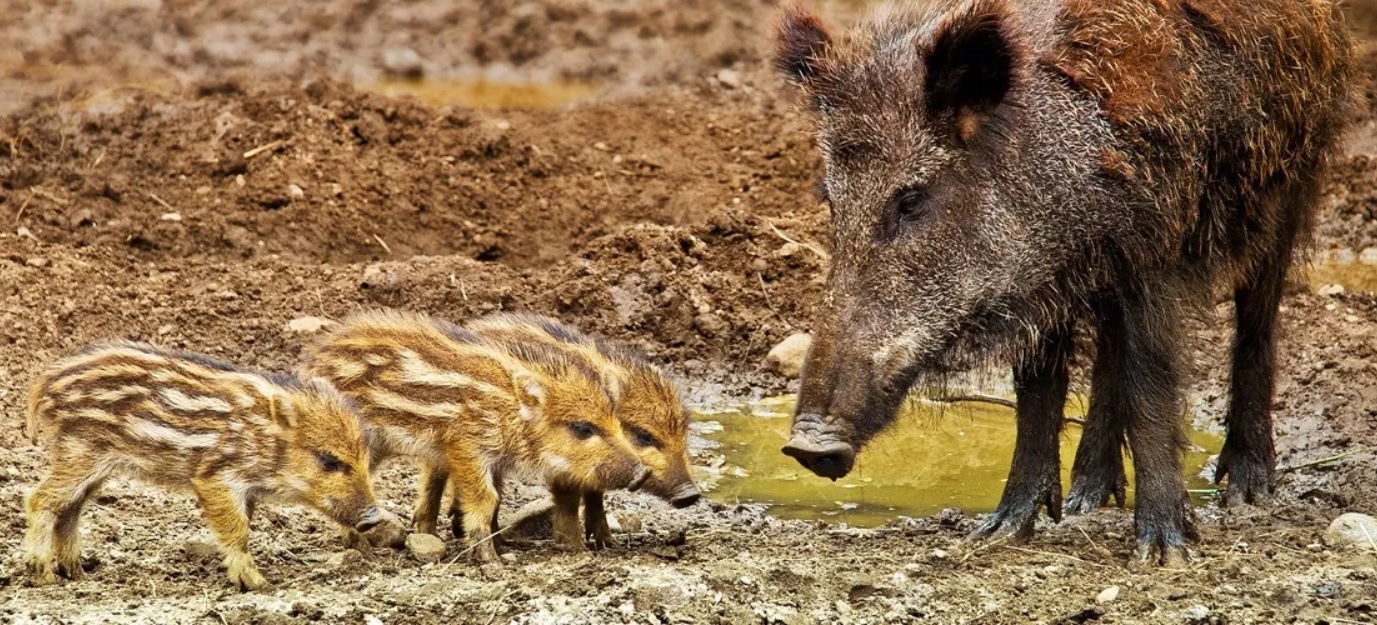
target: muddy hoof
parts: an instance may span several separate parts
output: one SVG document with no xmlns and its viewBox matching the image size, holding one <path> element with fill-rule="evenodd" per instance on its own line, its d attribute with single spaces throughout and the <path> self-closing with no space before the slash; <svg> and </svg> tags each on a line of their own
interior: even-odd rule
<svg viewBox="0 0 1377 625">
<path fill-rule="evenodd" d="M 1228 484 L 1222 498 L 1222 504 L 1229 507 L 1247 504 L 1261 506 L 1265 506 L 1271 503 L 1274 484 L 1274 468 L 1272 462 L 1235 453 L 1227 445 L 1218 458 L 1215 479 L 1216 484 L 1222 483 L 1226 476 Z"/>
<path fill-rule="evenodd" d="M 1126 493 L 1127 479 L 1121 463 L 1116 470 L 1112 469 L 1092 475 L 1084 474 L 1073 476 L 1072 485 L 1063 505 L 1063 512 L 1072 515 L 1083 515 L 1091 513 L 1108 504 L 1112 497 L 1115 501 L 1117 507 L 1124 508 L 1126 504 Z"/>
<path fill-rule="evenodd" d="M 1035 522 L 1040 509 L 1046 507 L 1049 517 L 1059 523 L 1061 519 L 1061 499 L 1059 475 L 1054 472 L 1049 486 L 1039 487 L 1023 486 L 1011 481 L 996 510 L 982 525 L 969 535 L 967 539 L 1006 538 L 1018 542 L 1025 542 L 1033 536 Z"/>
</svg>

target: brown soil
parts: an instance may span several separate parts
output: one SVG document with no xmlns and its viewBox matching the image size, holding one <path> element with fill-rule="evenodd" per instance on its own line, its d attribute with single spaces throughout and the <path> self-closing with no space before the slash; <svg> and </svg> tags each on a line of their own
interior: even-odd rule
<svg viewBox="0 0 1377 625">
<path fill-rule="evenodd" d="M 101 560 L 88 581 L 38 589 L 26 587 L 17 559 L 23 529 L 22 496 L 44 472 L 47 457 L 21 437 L 22 395 L 36 370 L 87 341 L 115 336 L 157 341 L 268 368 L 292 367 L 305 339 L 284 330 L 288 321 L 303 314 L 337 318 L 359 308 L 391 305 L 461 320 L 497 309 L 550 313 L 593 332 L 640 344 L 682 377 L 699 404 L 784 391 L 789 385 L 760 366 L 769 347 L 793 331 L 805 330 L 820 292 L 826 217 L 811 194 L 817 161 L 806 121 L 762 62 L 769 2 L 620 2 L 320 3 L 233 3 L 0 2 L 0 56 L 0 335 L 0 526 L 0 621 L 272 623 L 317 620 L 399 623 L 690 622 L 1187 622 L 1203 610 L 1217 622 L 1372 622 L 1377 619 L 1375 559 L 1321 543 L 1319 536 L 1337 513 L 1377 508 L 1377 295 L 1293 293 L 1285 303 L 1282 381 L 1275 412 L 1283 468 L 1347 453 L 1342 460 L 1285 472 L 1279 501 L 1271 509 L 1199 509 L 1204 537 L 1188 570 L 1126 569 L 1133 532 L 1130 514 L 1115 509 L 1045 527 L 1023 547 L 964 542 L 975 519 L 958 513 L 867 530 L 774 519 L 757 507 L 713 503 L 678 512 L 639 496 L 615 494 L 612 508 L 641 517 L 644 527 L 606 554 L 559 554 L 542 541 L 518 545 L 510 566 L 421 565 L 397 555 L 336 568 L 325 560 L 340 549 L 328 523 L 312 513 L 276 508 L 255 521 L 254 551 L 277 591 L 243 595 L 230 590 L 216 562 L 182 552 L 206 531 L 191 498 L 117 483 L 87 512 L 86 551 Z M 606 89 L 591 101 L 556 110 L 438 108 L 355 90 L 348 81 L 373 82 L 390 71 L 454 80 L 475 75 L 598 81 Z M 1377 132 L 1366 114 L 1328 187 L 1317 245 L 1356 250 L 1377 245 Z M 1191 406 L 1197 421 L 1216 428 L 1225 403 L 1226 306 L 1219 322 L 1201 325 Z M 379 492 L 391 509 L 404 512 L 413 493 L 408 469 L 387 470 Z M 1361 32 L 1377 36 L 1377 2 L 1351 8 Z M 421 60 L 400 69 L 385 61 L 403 47 Z M 854 14 L 856 2 L 827 3 L 833 18 Z M 1097 605 L 1095 596 L 1119 585 L 1118 600 Z M 1377 72 L 1377 53 L 1365 42 L 1363 56 Z"/>
</svg>

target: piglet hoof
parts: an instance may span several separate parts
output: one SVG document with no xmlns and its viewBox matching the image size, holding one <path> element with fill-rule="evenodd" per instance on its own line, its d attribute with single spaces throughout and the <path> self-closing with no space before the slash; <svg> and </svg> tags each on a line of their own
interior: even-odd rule
<svg viewBox="0 0 1377 625">
<path fill-rule="evenodd" d="M 483 542 L 473 547 L 470 555 L 470 559 L 477 563 L 485 565 L 501 565 L 502 561 L 496 549 L 490 539 Z"/>
<path fill-rule="evenodd" d="M 601 523 L 597 523 L 590 527 L 586 528 L 585 536 L 593 550 L 601 550 L 606 548 L 612 544 L 612 533 L 605 519 Z"/>
<path fill-rule="evenodd" d="M 30 585 L 37 587 L 53 585 L 58 582 L 58 578 L 51 563 L 30 561 L 26 565 L 27 572 Z"/>
<path fill-rule="evenodd" d="M 85 569 L 79 558 L 66 562 L 60 561 L 57 565 L 57 573 L 63 577 L 73 581 L 79 581 L 86 578 Z"/>
<path fill-rule="evenodd" d="M 257 569 L 252 567 L 244 567 L 237 570 L 231 570 L 229 574 L 230 579 L 238 588 L 242 592 L 249 592 L 270 589 L 269 584 Z"/>
<path fill-rule="evenodd" d="M 1215 483 L 1221 483 L 1227 475 L 1228 484 L 1223 496 L 1223 505 L 1233 507 L 1247 504 L 1265 506 L 1271 503 L 1274 481 L 1271 461 L 1257 459 L 1233 452 L 1227 442 L 1218 459 L 1215 476 Z"/>
</svg>

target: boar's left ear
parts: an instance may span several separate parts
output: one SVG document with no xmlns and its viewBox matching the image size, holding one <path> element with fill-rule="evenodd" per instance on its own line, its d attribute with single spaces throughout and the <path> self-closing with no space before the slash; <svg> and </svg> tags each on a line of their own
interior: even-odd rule
<svg viewBox="0 0 1377 625">
<path fill-rule="evenodd" d="M 297 421 L 295 411 L 290 407 L 284 407 L 282 401 L 281 397 L 275 395 L 268 398 L 268 407 L 271 420 L 278 425 L 286 429 L 295 429 L 297 425 Z"/>
<path fill-rule="evenodd" d="M 537 377 L 529 372 L 521 371 L 513 376 L 514 391 L 520 403 L 520 411 L 522 418 L 533 419 L 539 415 L 539 411 L 545 400 L 545 389 Z"/>
<path fill-rule="evenodd" d="M 781 7 L 775 26 L 775 67 L 782 75 L 806 89 L 813 89 L 827 69 L 826 54 L 831 44 L 831 38 L 818 16 L 808 11 L 795 2 L 789 1 Z"/>
<path fill-rule="evenodd" d="M 990 125 L 997 122 L 996 109 L 1005 102 L 1016 81 L 1023 54 L 1015 34 L 1011 29 L 1010 11 L 1003 0 L 975 0 L 971 4 L 948 15 L 936 31 L 926 57 L 926 72 L 925 91 L 930 115 L 955 122 L 955 133 L 962 143 L 968 144 Z"/>
</svg>

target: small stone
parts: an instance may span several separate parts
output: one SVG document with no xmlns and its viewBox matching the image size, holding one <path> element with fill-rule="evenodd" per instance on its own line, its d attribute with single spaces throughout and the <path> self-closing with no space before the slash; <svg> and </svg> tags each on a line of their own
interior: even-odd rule
<svg viewBox="0 0 1377 625">
<path fill-rule="evenodd" d="M 180 213 L 175 212 L 163 213 L 165 214 L 160 215 L 160 220 L 164 221 L 173 222 L 178 222 L 182 221 L 182 217 Z"/>
<path fill-rule="evenodd" d="M 600 141 L 593 144 L 593 148 L 602 151 L 609 151 L 610 149 L 606 143 Z"/>
<path fill-rule="evenodd" d="M 931 554 L 932 558 L 936 560 L 943 560 L 948 559 L 950 555 L 947 551 L 940 549 L 934 549 Z"/>
<path fill-rule="evenodd" d="M 364 625 L 384 625 L 384 622 L 376 616 L 370 614 L 364 617 Z"/>
<path fill-rule="evenodd" d="M 508 563 L 513 563 L 517 562 L 518 558 L 515 553 L 507 552 L 509 553 L 504 553 L 499 556 L 502 561 Z"/>
<path fill-rule="evenodd" d="M 28 238 L 36 240 L 36 238 L 28 228 L 24 227 L 19 227 L 16 232 L 16 235 L 21 238 Z"/>
<path fill-rule="evenodd" d="M 741 78 L 739 73 L 730 69 L 723 69 L 718 72 L 716 76 L 718 82 L 728 89 L 739 89 L 742 85 Z"/>
<path fill-rule="evenodd" d="M 359 551 L 353 549 L 349 549 L 344 551 L 333 554 L 325 561 L 325 565 L 331 569 L 340 569 L 352 566 L 357 564 L 362 561 L 362 556 Z"/>
<path fill-rule="evenodd" d="M 328 327 L 336 324 L 336 322 L 331 320 L 313 316 L 306 316 L 293 319 L 288 322 L 286 328 L 289 334 L 304 334 L 306 335 L 315 334 Z"/>
<path fill-rule="evenodd" d="M 438 562 L 445 552 L 445 546 L 442 540 L 432 534 L 412 533 L 406 538 L 405 545 L 409 553 L 417 560 L 424 563 Z"/>
<path fill-rule="evenodd" d="M 1350 545 L 1366 552 L 1377 553 L 1377 520 L 1368 515 L 1357 513 L 1345 513 L 1336 518 L 1330 525 L 1324 535 L 1325 542 L 1331 546 L 1339 546 Z"/>
<path fill-rule="evenodd" d="M 1209 608 L 1199 603 L 1188 608 L 1182 612 L 1182 617 L 1186 622 L 1193 623 L 1202 623 L 1208 620 L 1211 613 Z"/>
<path fill-rule="evenodd" d="M 1329 284 L 1322 287 L 1317 291 L 1318 295 L 1326 297 L 1332 297 L 1344 293 L 1345 289 L 1341 284 Z"/>
<path fill-rule="evenodd" d="M 174 324 L 164 324 L 157 329 L 157 334 L 160 336 L 165 336 L 175 331 L 176 327 Z"/>
<path fill-rule="evenodd" d="M 616 533 L 622 532 L 622 527 L 620 521 L 616 515 L 612 514 L 607 514 L 605 517 L 610 531 Z"/>
<path fill-rule="evenodd" d="M 288 194 L 292 200 L 299 200 L 304 198 L 305 194 L 303 188 L 295 184 L 290 184 L 288 188 Z"/>
<path fill-rule="evenodd" d="M 494 122 L 494 127 L 502 131 L 506 131 L 511 129 L 512 125 L 509 121 L 505 120 L 498 120 Z"/>
<path fill-rule="evenodd" d="M 811 346 L 811 336 L 805 333 L 795 333 L 778 344 L 767 354 L 766 363 L 771 369 L 788 378 L 795 378 L 799 376 L 802 370 L 805 359 Z"/>
<path fill-rule="evenodd" d="M 217 558 L 220 554 L 220 550 L 217 544 L 204 541 L 195 540 L 186 542 L 183 548 L 184 553 L 189 557 L 203 560 Z"/>
<path fill-rule="evenodd" d="M 246 184 L 245 177 L 241 174 L 237 174 L 235 178 L 235 182 L 236 186 L 243 188 Z"/>
<path fill-rule="evenodd" d="M 1120 586 L 1114 585 L 1106 588 L 1097 595 L 1096 599 L 1096 603 L 1101 604 L 1111 603 L 1117 599 L 1120 593 Z"/>
<path fill-rule="evenodd" d="M 342 185 L 338 183 L 330 183 L 330 190 L 332 194 L 337 197 L 343 195 L 344 189 Z"/>
<path fill-rule="evenodd" d="M 424 68 L 422 58 L 413 48 L 387 48 L 382 53 L 382 61 L 383 69 L 390 75 L 412 79 L 418 79 L 424 76 Z"/>
<path fill-rule="evenodd" d="M 39 268 L 47 266 L 49 262 L 46 258 L 40 257 L 34 257 L 26 260 L 26 265 Z"/>
<path fill-rule="evenodd" d="M 630 534 L 641 532 L 643 525 L 642 520 L 640 516 L 631 512 L 619 512 L 613 516 L 619 523 L 622 532 Z"/>
</svg>

